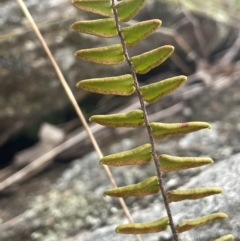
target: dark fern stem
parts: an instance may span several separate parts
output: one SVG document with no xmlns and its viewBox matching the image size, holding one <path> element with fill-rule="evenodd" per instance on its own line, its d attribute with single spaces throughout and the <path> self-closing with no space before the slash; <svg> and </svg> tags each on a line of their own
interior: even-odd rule
<svg viewBox="0 0 240 241">
<path fill-rule="evenodd" d="M 134 81 L 134 85 L 136 89 L 136 93 L 137 93 L 143 114 L 144 121 L 146 126 L 149 138 L 152 148 L 152 152 L 153 158 L 155 165 L 159 182 L 159 186 L 162 195 L 169 220 L 169 224 L 173 235 L 174 241 L 179 241 L 178 236 L 178 234 L 174 224 L 172 214 L 171 212 L 167 194 L 164 186 L 160 161 L 159 163 L 153 135 L 150 125 L 146 108 L 146 106 L 142 97 L 141 93 L 139 89 L 139 85 L 135 68 L 131 62 L 129 56 L 128 51 L 123 35 L 121 31 L 120 20 L 119 22 L 118 14 L 116 8 L 115 1 L 111 0 L 114 17 L 116 25 L 116 27 L 123 49 L 123 53 L 125 57 L 131 72 Z"/>
<path fill-rule="evenodd" d="M 123 96 L 133 94 L 136 90 L 142 110 L 137 109 L 126 113 L 121 113 L 106 115 L 97 115 L 91 116 L 89 120 L 108 127 L 138 127 L 144 125 L 146 126 L 150 142 L 128 151 L 121 152 L 105 156 L 100 159 L 100 165 L 119 166 L 141 164 L 147 163 L 153 159 L 156 167 L 157 176 L 150 177 L 139 183 L 121 187 L 117 187 L 106 190 L 103 194 L 115 197 L 129 197 L 150 195 L 161 191 L 167 215 L 168 216 L 150 222 L 122 224 L 116 227 L 115 232 L 123 234 L 142 234 L 159 232 L 165 230 L 170 226 L 173 236 L 173 241 L 179 241 L 178 234 L 215 220 L 228 218 L 225 213 L 214 213 L 193 219 L 184 220 L 174 225 L 169 203 L 187 200 L 194 200 L 204 198 L 208 196 L 223 193 L 223 189 L 216 187 L 211 187 L 188 189 L 171 190 L 166 192 L 163 182 L 162 173 L 167 172 L 178 171 L 190 168 L 194 168 L 213 163 L 212 159 L 208 157 L 179 157 L 163 154 L 158 157 L 155 145 L 155 139 L 161 139 L 169 136 L 194 132 L 203 129 L 210 128 L 209 124 L 205 122 L 165 123 L 149 122 L 145 102 L 152 103 L 175 90 L 187 80 L 186 76 L 177 76 L 156 82 L 140 87 L 137 78 L 137 73 L 144 74 L 153 68 L 164 62 L 174 52 L 174 47 L 170 45 L 166 45 L 137 56 L 129 57 L 127 46 L 132 46 L 139 42 L 151 34 L 161 25 L 161 21 L 156 19 L 141 22 L 126 28 L 126 27 L 121 28 L 120 22 L 126 22 L 136 15 L 146 2 L 146 0 L 127 0 L 115 5 L 115 0 L 73 0 L 73 3 L 77 8 L 109 17 L 104 19 L 81 21 L 75 23 L 71 26 L 79 32 L 86 33 L 102 37 L 110 37 L 119 36 L 121 43 L 108 46 L 79 50 L 74 54 L 78 57 L 84 60 L 107 65 L 111 65 L 118 64 L 126 60 L 130 70 L 130 74 L 111 77 L 87 79 L 78 82 L 77 86 L 89 91 L 107 95 L 111 94 Z M 233 235 L 223 235 L 219 240 L 233 240 Z"/>
</svg>

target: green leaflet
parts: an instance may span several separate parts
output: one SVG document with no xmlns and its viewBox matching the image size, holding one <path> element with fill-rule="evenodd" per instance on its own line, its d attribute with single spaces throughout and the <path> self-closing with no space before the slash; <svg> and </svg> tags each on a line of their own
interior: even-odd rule
<svg viewBox="0 0 240 241">
<path fill-rule="evenodd" d="M 177 228 L 178 233 L 181 233 L 192 229 L 201 225 L 203 225 L 207 223 L 208 222 L 219 219 L 223 219 L 229 217 L 224 213 L 215 213 L 205 216 L 194 219 L 183 221 L 176 225 L 176 230 Z"/>
<path fill-rule="evenodd" d="M 103 37 L 112 37 L 117 35 L 117 31 L 115 25 L 115 20 L 112 18 L 107 18 L 105 19 L 92 20 L 84 21 L 79 21 L 74 23 L 71 27 L 75 30 L 79 32 L 89 34 L 98 36 Z"/>
<path fill-rule="evenodd" d="M 152 69 L 156 67 L 162 63 L 173 53 L 174 49 L 174 47 L 169 45 L 164 45 L 166 46 L 163 46 L 153 50 L 131 58 L 130 59 L 135 68 L 137 73 L 142 74 L 144 74 L 148 72 Z"/>
<path fill-rule="evenodd" d="M 128 74 L 126 75 L 118 76 L 114 77 L 98 78 L 83 80 L 78 82 L 76 86 L 88 91 L 89 91 L 102 94 L 111 94 L 125 96 L 131 95 L 135 91 L 134 82 L 132 75 Z"/>
<path fill-rule="evenodd" d="M 122 28 L 122 33 L 124 37 L 126 44 L 130 46 L 133 46 L 149 36 L 157 30 L 161 24 L 161 21 L 157 19 L 153 19 L 153 20 L 144 21 L 134 25 L 128 27 Z"/>
<path fill-rule="evenodd" d="M 143 114 L 142 110 L 136 110 L 126 113 L 119 114 L 101 115 L 95 115 L 90 118 L 90 121 L 92 121 L 105 126 L 112 127 L 135 127 L 142 126 L 144 123 Z"/>
<path fill-rule="evenodd" d="M 161 165 L 161 169 L 163 172 L 167 172 L 183 170 L 186 169 L 193 168 L 213 163 L 213 161 L 211 158 L 207 157 L 179 157 L 163 154 L 159 156 L 159 160 Z"/>
<path fill-rule="evenodd" d="M 112 14 L 112 10 L 111 5 L 109 0 L 72 0 L 73 5 L 82 10 L 99 14 L 103 16 L 109 16 Z"/>
<path fill-rule="evenodd" d="M 122 187 L 115 188 L 109 189 L 104 192 L 104 196 L 109 195 L 107 196 L 118 197 L 124 197 L 122 198 L 129 197 L 144 196 L 154 194 L 159 192 L 160 190 L 158 182 L 158 178 L 155 176 L 153 176 L 139 183 Z"/>
<path fill-rule="evenodd" d="M 180 123 L 168 124 L 152 122 L 150 125 L 152 129 L 153 133 L 153 136 L 158 139 L 162 139 L 169 136 L 173 135 L 184 134 L 200 130 L 200 129 L 209 128 L 210 130 L 210 126 L 208 123 L 204 122 L 192 122 Z"/>
<path fill-rule="evenodd" d="M 138 164 L 144 164 L 149 162 L 152 158 L 151 150 L 151 145 L 149 144 L 145 144 L 143 145 L 131 150 L 110 155 L 106 156 L 105 156 L 100 160 L 100 164 L 115 166 L 133 165 Z"/>
<path fill-rule="evenodd" d="M 97 63 L 108 65 L 111 65 L 118 64 L 124 61 L 125 57 L 124 57 L 122 48 L 121 44 L 114 44 L 116 45 L 111 45 L 106 47 L 102 47 L 87 49 L 80 50 L 76 52 L 75 51 L 75 56 L 76 56 L 86 61 L 91 61 Z"/>
<path fill-rule="evenodd" d="M 229 235 L 225 235 L 213 241 L 230 241 L 234 240 L 234 236 L 230 234 Z"/>
<path fill-rule="evenodd" d="M 139 12 L 146 2 L 146 0 L 125 0 L 117 5 L 116 7 L 120 21 L 125 22 L 129 21 L 131 19 Z"/>
<path fill-rule="evenodd" d="M 152 222 L 144 223 L 136 223 L 124 224 L 117 227 L 115 231 L 118 233 L 127 234 L 140 234 L 153 233 L 163 231 L 167 229 L 169 221 L 167 216 L 158 220 Z"/>
<path fill-rule="evenodd" d="M 144 100 L 149 103 L 152 103 L 156 101 L 160 98 L 172 92 L 185 82 L 187 79 L 187 77 L 185 76 L 178 76 L 170 78 L 155 83 L 140 87 L 140 91 L 142 94 Z"/>
<path fill-rule="evenodd" d="M 223 192 L 224 191 L 220 188 L 214 187 L 208 187 L 204 188 L 200 188 L 192 189 L 180 190 L 182 189 L 168 191 L 167 193 L 169 201 L 170 202 L 175 202 L 185 200 L 192 200 L 199 199 L 212 195 L 218 194 L 222 194 Z"/>
</svg>

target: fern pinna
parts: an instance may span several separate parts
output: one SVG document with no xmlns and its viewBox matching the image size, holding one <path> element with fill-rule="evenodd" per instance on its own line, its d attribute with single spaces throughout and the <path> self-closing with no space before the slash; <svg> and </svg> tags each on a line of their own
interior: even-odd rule
<svg viewBox="0 0 240 241">
<path fill-rule="evenodd" d="M 167 213 L 167 217 L 162 217 L 158 220 L 146 223 L 132 223 L 119 225 L 116 229 L 116 233 L 129 234 L 138 234 L 158 232 L 166 229 L 170 226 L 175 241 L 179 240 L 178 233 L 184 232 L 213 220 L 226 218 L 228 216 L 223 213 L 212 213 L 208 215 L 189 220 L 185 220 L 175 225 L 172 216 L 169 203 L 188 199 L 192 200 L 206 197 L 210 195 L 218 194 L 222 193 L 222 189 L 217 187 L 200 188 L 183 190 L 174 190 L 166 191 L 163 184 L 162 175 L 165 172 L 175 171 L 202 166 L 208 164 L 213 163 L 212 159 L 207 157 L 176 157 L 163 154 L 158 156 L 155 146 L 155 139 L 161 139 L 169 136 L 193 132 L 206 128 L 210 128 L 210 124 L 203 122 L 173 123 L 172 124 L 164 123 L 149 122 L 145 104 L 145 102 L 150 103 L 156 102 L 162 97 L 173 91 L 183 84 L 188 79 L 184 76 L 178 76 L 140 87 L 137 78 L 137 74 L 144 74 L 165 61 L 174 52 L 174 47 L 169 45 L 163 46 L 140 55 L 131 57 L 129 56 L 127 47 L 132 47 L 156 31 L 161 24 L 160 20 L 156 19 L 140 22 L 132 26 L 126 27 L 121 27 L 121 22 L 126 22 L 133 18 L 146 3 L 147 0 L 129 0 L 121 1 L 117 4 L 115 0 L 73 0 L 73 5 L 82 10 L 92 12 L 104 16 L 105 18 L 94 20 L 80 21 L 73 24 L 72 28 L 78 32 L 85 33 L 107 38 L 117 36 L 118 34 L 121 43 L 104 47 L 92 48 L 77 51 L 75 55 L 84 60 L 107 65 L 112 65 L 119 64 L 126 60 L 129 67 L 130 73 L 125 75 L 110 77 L 89 79 L 78 82 L 77 86 L 85 90 L 106 95 L 116 95 L 125 96 L 130 95 L 136 92 L 142 108 L 127 113 L 104 115 L 94 115 L 89 120 L 99 124 L 110 127 L 137 127 L 145 125 L 149 136 L 149 143 L 144 144 L 134 149 L 106 156 L 100 160 L 100 164 L 115 166 L 142 164 L 149 162 L 153 159 L 156 167 L 157 176 L 151 177 L 139 183 L 127 186 L 114 188 L 105 191 L 104 194 L 115 197 L 122 197 L 143 196 L 161 192 Z M 233 235 L 226 235 L 216 240 L 233 240 Z"/>
</svg>

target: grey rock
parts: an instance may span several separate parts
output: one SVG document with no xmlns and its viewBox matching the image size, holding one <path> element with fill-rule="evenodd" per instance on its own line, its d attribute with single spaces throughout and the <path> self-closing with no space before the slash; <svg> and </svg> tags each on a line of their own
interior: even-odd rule
<svg viewBox="0 0 240 241">
<path fill-rule="evenodd" d="M 33 146 L 29 148 L 17 153 L 14 157 L 13 162 L 14 167 L 18 167 L 17 168 L 25 166 L 32 162 L 47 152 L 51 150 L 63 141 L 65 137 L 65 135 L 64 131 L 59 128 L 48 123 L 43 123 L 40 128 L 38 135 L 39 138 L 39 142 Z"/>
<path fill-rule="evenodd" d="M 40 128 L 39 133 L 38 135 L 41 142 L 49 143 L 50 144 L 54 146 L 60 143 L 64 140 L 65 136 L 65 134 L 63 130 L 55 126 L 48 123 L 43 123 Z"/>
<path fill-rule="evenodd" d="M 223 188 L 225 194 L 221 195 L 216 195 L 196 201 L 186 201 L 173 205 L 173 211 L 176 215 L 176 221 L 181 220 L 194 218 L 216 212 L 223 212 L 227 214 L 229 218 L 222 221 L 216 221 L 182 234 L 181 236 L 182 240 L 187 241 L 193 240 L 198 241 L 213 240 L 225 234 L 231 233 L 235 236 L 235 240 L 240 240 L 240 217 L 239 219 L 240 207 L 239 203 L 240 197 L 240 164 L 239 166 L 240 153 L 228 159 L 220 162 L 201 172 L 201 174 L 194 178 L 186 185 L 182 188 L 201 187 L 214 186 Z M 180 209 L 184 212 L 179 213 Z"/>
<path fill-rule="evenodd" d="M 180 234 L 180 241 L 206 241 L 213 240 L 223 235 L 230 234 L 230 233 L 234 235 L 236 241 L 239 241 L 240 233 L 240 217 L 239 219 L 240 207 L 239 203 L 240 197 L 240 164 L 239 166 L 240 153 L 228 159 L 217 163 L 205 169 L 197 176 L 193 178 L 185 185 L 180 188 L 190 188 L 214 186 L 223 188 L 225 194 L 212 196 L 203 199 L 192 201 L 184 201 L 171 204 L 175 224 L 186 219 L 190 219 L 216 212 L 225 212 L 229 217 L 229 219 L 219 221 L 215 221 L 187 232 Z M 126 236 L 114 233 L 115 226 L 111 226 L 113 225 L 98 229 L 94 232 L 81 234 L 72 239 L 65 240 L 67 241 L 73 240 L 80 241 L 109 240 L 119 241 L 126 237 L 128 241 L 132 241 L 136 239 L 132 236 Z M 149 221 L 156 219 L 165 215 L 163 211 L 164 209 L 163 204 L 156 201 L 148 208 L 143 210 L 139 210 L 133 213 L 133 219 L 137 222 Z M 148 235 L 143 235 L 144 240 L 167 240 L 171 240 L 171 235 L 169 230 L 158 234 Z M 127 220 L 122 220 L 123 224 Z"/>
<path fill-rule="evenodd" d="M 58 123 L 64 115 L 64 111 L 69 104 L 69 101 L 48 58 L 35 34 L 16 1 L 10 0 L 0 4 L 1 8 L 0 17 L 0 30 L 2 34 L 0 41 L 0 106 L 1 110 L 0 115 L 0 137 L 4 134 L 9 138 L 13 135 L 11 130 L 15 128 L 17 123 L 21 122 L 21 128 L 16 130 L 14 134 L 24 131 L 26 127 L 29 134 L 34 136 L 37 128 L 43 120 L 47 117 L 53 120 L 52 123 Z M 39 2 L 34 0 L 27 0 L 25 3 L 42 34 L 45 40 L 62 71 L 73 92 L 75 97 L 79 102 L 86 97 L 89 93 L 82 91 L 76 87 L 76 83 L 82 79 L 115 75 L 124 74 L 124 64 L 117 67 L 107 67 L 79 60 L 74 56 L 74 52 L 80 49 L 89 48 L 95 46 L 112 44 L 116 40 L 95 37 L 88 35 L 84 35 L 72 30 L 71 25 L 76 21 L 87 19 L 91 19 L 95 16 L 83 11 L 77 10 L 68 0 L 54 1 L 43 0 L 40 5 Z M 6 137 L 3 141 L 7 141 Z"/>
</svg>

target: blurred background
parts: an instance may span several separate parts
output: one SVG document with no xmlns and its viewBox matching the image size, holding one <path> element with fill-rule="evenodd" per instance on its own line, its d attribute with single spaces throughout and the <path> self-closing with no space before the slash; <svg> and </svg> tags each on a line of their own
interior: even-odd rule
<svg viewBox="0 0 240 241">
<path fill-rule="evenodd" d="M 102 168 L 98 163 L 98 158 L 74 111 L 42 46 L 16 1 L 12 0 L 1 0 L 0 5 L 0 227 L 0 241 L 20 241 L 35 240 L 39 241 L 94 240 L 90 234 L 96 230 L 121 222 L 123 214 L 117 201 L 109 198 L 102 198 L 102 194 L 110 185 Z M 189 76 L 187 83 L 175 92 L 152 105 L 147 106 L 151 120 L 165 122 L 206 121 L 212 123 L 212 130 L 156 142 L 159 153 L 183 156 L 211 156 L 216 162 L 230 158 L 240 152 L 240 96 L 239 91 L 240 61 L 240 35 L 239 26 L 240 0 L 212 0 L 208 1 L 192 0 L 150 0 L 130 24 L 144 20 L 156 18 L 163 20 L 162 27 L 154 34 L 133 48 L 129 49 L 131 57 L 168 43 L 175 47 L 175 52 L 166 62 L 144 75 L 139 75 L 139 80 L 141 85 L 157 81 L 181 74 Z M 81 79 L 111 76 L 129 73 L 126 64 L 114 66 L 103 66 L 83 61 L 74 57 L 74 52 L 80 49 L 109 45 L 120 41 L 116 38 L 106 39 L 75 32 L 70 27 L 75 21 L 100 18 L 99 16 L 78 10 L 68 0 L 27 0 L 26 4 L 85 115 L 86 119 L 95 114 L 114 113 L 139 107 L 136 96 L 126 97 L 105 96 L 89 93 L 75 87 L 76 83 Z M 103 128 L 96 125 L 91 126 L 104 155 L 133 148 L 148 141 L 145 130 Z M 138 182 L 155 173 L 153 165 L 122 168 L 112 170 L 119 186 Z M 190 177 L 198 176 L 202 168 L 178 174 L 165 175 L 166 188 L 180 187 L 188 182 Z M 141 199 L 133 198 L 126 200 L 132 213 L 149 208 L 149 204 L 159 202 L 155 195 Z M 171 240 L 166 232 L 165 236 L 156 235 L 145 240 Z M 31 172 L 24 171 L 33 161 L 36 165 Z M 14 179 L 19 173 L 20 179 Z"/>
</svg>

